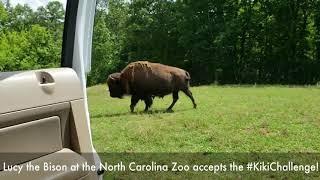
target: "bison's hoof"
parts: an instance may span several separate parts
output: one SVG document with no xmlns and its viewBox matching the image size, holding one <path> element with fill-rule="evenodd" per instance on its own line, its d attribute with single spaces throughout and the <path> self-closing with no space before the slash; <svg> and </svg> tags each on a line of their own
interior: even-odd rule
<svg viewBox="0 0 320 180">
<path fill-rule="evenodd" d="M 195 110 L 197 107 L 196 103 L 193 107 Z"/>
<path fill-rule="evenodd" d="M 171 109 L 167 109 L 166 112 L 168 113 L 172 113 L 175 112 Z"/>
</svg>

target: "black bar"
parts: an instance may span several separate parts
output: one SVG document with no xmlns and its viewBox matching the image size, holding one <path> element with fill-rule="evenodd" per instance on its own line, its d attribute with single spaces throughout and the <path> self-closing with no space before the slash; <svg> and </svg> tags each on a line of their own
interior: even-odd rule
<svg viewBox="0 0 320 180">
<path fill-rule="evenodd" d="M 67 0 L 67 4 L 66 9 L 64 26 L 63 39 L 62 49 L 61 58 L 61 67 L 68 67 L 72 68 L 73 55 L 74 45 L 76 26 L 77 13 L 79 2 L 79 0 Z"/>
</svg>

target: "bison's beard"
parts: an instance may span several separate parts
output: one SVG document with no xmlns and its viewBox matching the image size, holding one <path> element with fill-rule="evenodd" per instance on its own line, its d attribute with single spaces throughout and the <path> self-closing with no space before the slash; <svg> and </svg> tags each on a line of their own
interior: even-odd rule
<svg viewBox="0 0 320 180">
<path fill-rule="evenodd" d="M 124 94 L 122 93 L 111 93 L 110 91 L 110 97 L 115 98 L 123 99 L 124 98 Z"/>
<path fill-rule="evenodd" d="M 122 99 L 124 95 L 124 94 L 121 88 L 117 87 L 112 87 L 114 88 L 110 87 L 109 86 L 109 91 L 108 89 L 110 97 L 115 98 L 117 98 Z"/>
</svg>

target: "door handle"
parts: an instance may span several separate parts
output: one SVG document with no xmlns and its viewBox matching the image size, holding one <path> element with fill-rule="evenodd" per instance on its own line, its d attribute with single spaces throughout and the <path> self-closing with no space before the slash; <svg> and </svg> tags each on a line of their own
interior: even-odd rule
<svg viewBox="0 0 320 180">
<path fill-rule="evenodd" d="M 39 85 L 45 93 L 50 94 L 52 94 L 54 91 L 54 87 L 55 83 L 54 79 L 50 73 L 43 71 L 39 71 L 35 72 L 36 74 L 36 75 Z"/>
</svg>

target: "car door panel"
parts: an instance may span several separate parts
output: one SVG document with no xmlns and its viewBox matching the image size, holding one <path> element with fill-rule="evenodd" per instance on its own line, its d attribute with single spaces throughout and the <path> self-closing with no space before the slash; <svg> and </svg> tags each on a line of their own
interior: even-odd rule
<svg viewBox="0 0 320 180">
<path fill-rule="evenodd" d="M 30 162 L 36 162 L 40 163 L 53 157 L 60 157 L 62 153 L 70 153 L 70 155 L 65 155 L 66 160 L 60 162 L 70 164 L 84 161 L 90 164 L 94 164 L 94 158 L 92 152 L 92 146 L 86 117 L 84 96 L 80 82 L 76 73 L 71 68 L 55 68 L 18 72 L 0 73 L 0 92 L 1 96 L 0 107 L 0 164 L 6 163 L 12 165 L 21 165 Z M 86 173 L 69 171 L 66 177 L 74 177 L 96 179 L 97 177 L 96 172 L 88 172 Z M 5 168 L 0 166 L 0 176 L 9 173 L 2 170 Z M 58 174 L 51 173 L 46 173 L 49 179 Z M 16 176 L 13 174 L 15 178 L 26 179 L 22 176 Z M 71 159 L 77 157 L 81 159 Z M 59 156 L 54 154 L 60 153 Z"/>
<path fill-rule="evenodd" d="M 60 117 L 56 116 L 51 117 L 25 123 L 15 125 L 3 128 L 0 129 L 0 140 L 1 144 L 0 153 L 0 158 L 2 162 L 13 165 L 23 163 L 29 160 L 38 158 L 44 155 L 48 154 L 53 153 L 62 149 L 62 143 L 60 127 Z M 0 170 L 2 170 L 3 163 L 0 163 Z"/>
<path fill-rule="evenodd" d="M 68 68 L 55 68 L 53 69 L 49 69 L 30 71 L 12 73 L 12 72 L 7 75 L 7 73 L 0 73 L 0 91 L 1 97 L 0 110 L 0 114 L 6 113 L 14 111 L 37 107 L 63 102 L 79 99 L 83 98 L 83 93 L 80 87 L 81 87 L 80 82 L 76 74 L 72 69 Z M 46 79 L 50 74 L 52 81 Z M 49 83 L 44 83 L 45 80 Z"/>
</svg>

